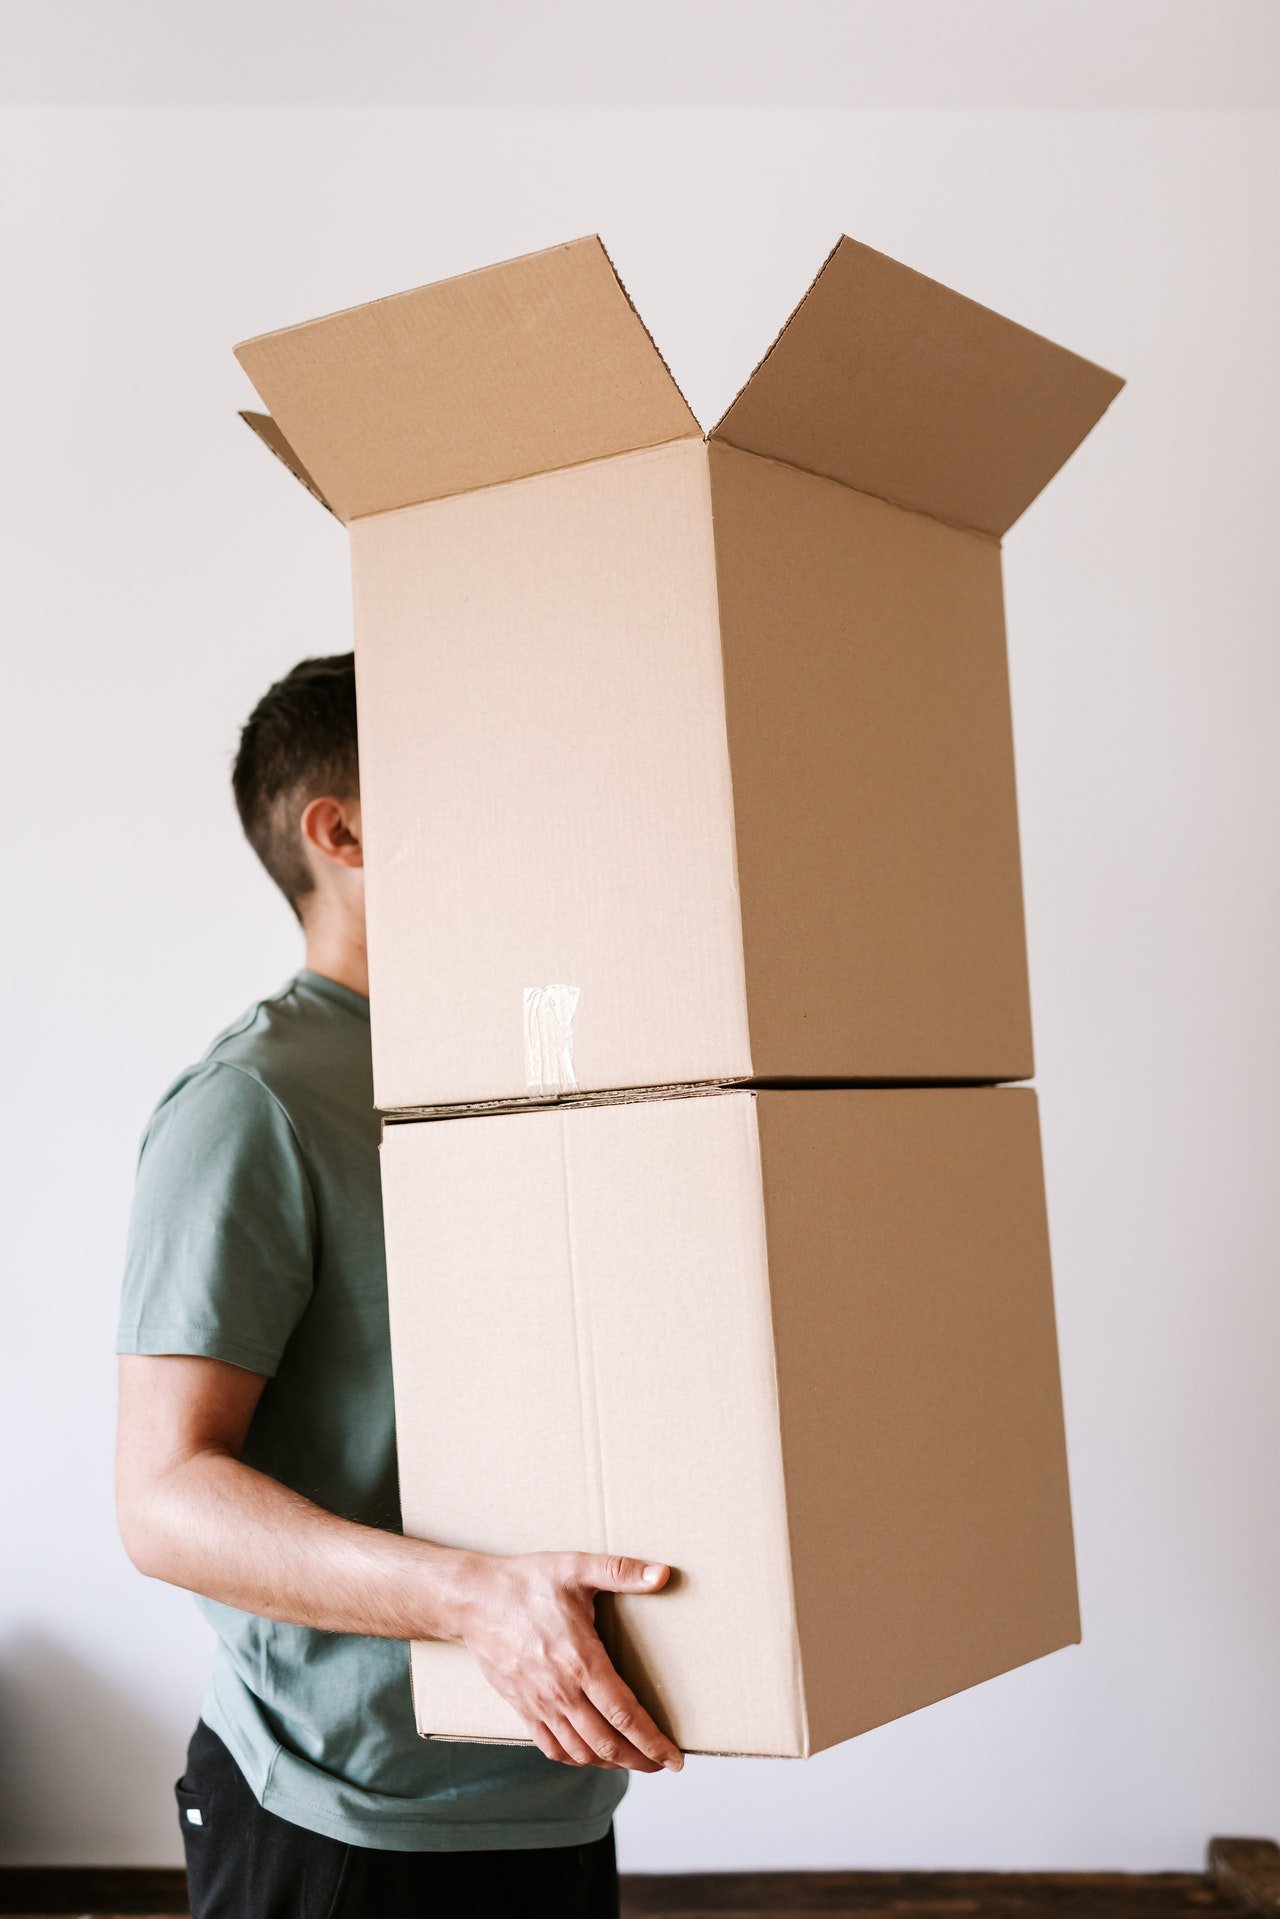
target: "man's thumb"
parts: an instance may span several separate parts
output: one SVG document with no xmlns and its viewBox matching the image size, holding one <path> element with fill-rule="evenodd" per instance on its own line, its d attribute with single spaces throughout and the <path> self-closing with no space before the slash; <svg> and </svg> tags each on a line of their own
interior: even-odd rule
<svg viewBox="0 0 1280 1919">
<path fill-rule="evenodd" d="M 651 1592 L 660 1589 L 668 1580 L 670 1568 L 665 1564 L 612 1555 L 591 1557 L 584 1568 L 584 1583 L 599 1591 L 628 1592 Z"/>
</svg>

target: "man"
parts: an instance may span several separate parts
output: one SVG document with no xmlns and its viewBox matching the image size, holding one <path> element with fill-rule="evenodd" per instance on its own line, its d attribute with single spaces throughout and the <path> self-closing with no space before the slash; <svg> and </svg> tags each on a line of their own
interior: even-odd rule
<svg viewBox="0 0 1280 1919">
<path fill-rule="evenodd" d="M 372 1091 L 353 660 L 350 656 L 304 661 L 266 694 L 244 728 L 232 776 L 246 837 L 301 921 L 306 967 L 278 994 L 257 1004 L 166 1092 L 144 1135 L 128 1250 L 120 1332 L 119 1517 L 126 1548 L 141 1571 L 194 1591 L 218 1638 L 211 1682 L 177 1793 L 196 1919 L 515 1912 L 545 1906 L 567 1916 L 617 1912 L 611 1819 L 631 1771 L 680 1770 L 681 1758 L 612 1669 L 593 1625 L 596 1591 L 657 1592 L 667 1567 L 568 1552 L 502 1558 L 406 1538 L 400 1534 L 384 1256 Z M 530 1748 L 424 1741 L 415 1734 L 405 1642 L 414 1637 L 460 1641 L 526 1725 Z"/>
</svg>

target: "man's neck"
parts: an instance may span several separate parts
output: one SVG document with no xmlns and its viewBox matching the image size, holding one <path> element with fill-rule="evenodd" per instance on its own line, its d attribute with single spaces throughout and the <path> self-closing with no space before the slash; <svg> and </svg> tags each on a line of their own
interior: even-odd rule
<svg viewBox="0 0 1280 1919">
<path fill-rule="evenodd" d="M 305 952 L 305 965 L 307 969 L 368 998 L 369 991 L 367 952 L 362 930 L 359 937 L 344 927 L 318 925 L 306 929 Z"/>
</svg>

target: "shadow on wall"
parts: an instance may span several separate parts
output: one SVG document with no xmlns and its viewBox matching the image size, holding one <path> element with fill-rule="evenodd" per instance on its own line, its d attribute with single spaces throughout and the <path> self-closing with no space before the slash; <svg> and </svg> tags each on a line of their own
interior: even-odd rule
<svg viewBox="0 0 1280 1919">
<path fill-rule="evenodd" d="M 136 1859 L 119 1857 L 120 1837 L 137 1831 L 139 1804 L 172 1804 L 172 1784 L 182 1770 L 184 1754 L 164 1728 L 120 1688 L 62 1644 L 37 1631 L 12 1636 L 0 1650 L 0 1862 L 8 1864 L 137 1864 Z M 181 1851 L 175 1812 L 173 1858 Z"/>
</svg>

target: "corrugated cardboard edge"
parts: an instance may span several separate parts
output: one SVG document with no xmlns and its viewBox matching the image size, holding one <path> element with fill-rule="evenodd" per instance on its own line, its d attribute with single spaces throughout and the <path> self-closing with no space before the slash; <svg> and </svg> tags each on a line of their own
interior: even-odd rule
<svg viewBox="0 0 1280 1919">
<path fill-rule="evenodd" d="M 338 517 L 329 503 L 270 415 L 242 409 L 238 415 L 262 443 L 333 517 Z"/>
<path fill-rule="evenodd" d="M 645 1101 L 658 1101 L 707 1096 L 742 1090 L 745 1082 L 738 1080 L 718 1080 L 610 1089 L 585 1089 L 571 1095 L 553 1096 L 502 1097 L 472 1102 L 387 1108 L 381 1110 L 383 1126 L 500 1114 L 517 1114 L 549 1109 L 559 1110 Z"/>
<path fill-rule="evenodd" d="M 426 1733 L 418 1729 L 419 1738 L 433 1742 L 466 1746 L 533 1748 L 535 1743 L 530 1739 L 517 1739 L 501 1740 L 486 1736 L 436 1732 Z M 698 1757 L 715 1757 L 748 1760 L 766 1760 L 793 1759 L 811 1756 L 807 1753 L 796 1753 L 739 1752 L 732 1749 L 690 1747 L 681 1749 L 686 1755 Z"/>
<path fill-rule="evenodd" d="M 295 334 L 321 326 L 350 314 L 385 305 L 463 280 L 473 279 L 593 240 L 604 249 L 597 234 L 588 233 L 542 248 L 535 248 L 479 267 L 448 275 L 366 301 L 356 301 L 346 306 L 329 310 L 308 320 L 266 330 L 247 336 L 231 349 L 238 359 L 242 349 L 285 334 Z"/>
<path fill-rule="evenodd" d="M 810 297 L 847 235 L 841 234 L 837 238 L 769 346 L 744 379 L 720 417 L 707 432 L 708 442 L 719 440 L 731 445 L 737 445 L 721 430 L 739 401 L 781 344 L 790 327 Z M 753 449 L 738 447 L 738 451 L 753 452 Z"/>
<path fill-rule="evenodd" d="M 635 302 L 612 257 L 599 233 L 581 237 L 593 239 L 599 246 L 631 311 L 647 337 L 654 352 L 664 368 L 673 387 L 688 411 L 691 419 L 704 441 L 708 438 L 682 387 L 675 377 L 671 366 Z"/>
<path fill-rule="evenodd" d="M 452 1103 L 431 1103 L 377 1108 L 383 1127 L 426 1121 L 440 1121 L 499 1113 L 517 1114 L 552 1108 L 606 1105 L 652 1100 L 664 1101 L 746 1091 L 793 1090 L 894 1090 L 981 1089 L 1007 1085 L 1016 1087 L 1035 1075 L 1024 1076 L 943 1078 L 834 1077 L 830 1078 L 754 1076 L 616 1088 L 587 1088 L 569 1096 L 515 1095 Z"/>
<path fill-rule="evenodd" d="M 417 1736 L 424 1741 L 500 1747 L 534 1748 L 535 1742 L 530 1738 L 512 1737 L 507 1740 L 488 1736 L 424 1731 L 422 1724 L 423 1713 L 419 1710 L 415 1672 L 416 1661 L 414 1655 L 417 1646 L 433 1643 L 429 1641 L 410 1641 L 408 1645 L 408 1672 L 411 1704 Z"/>
</svg>

